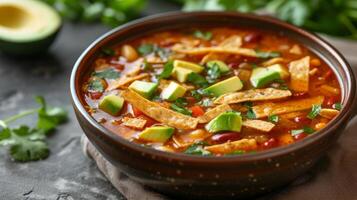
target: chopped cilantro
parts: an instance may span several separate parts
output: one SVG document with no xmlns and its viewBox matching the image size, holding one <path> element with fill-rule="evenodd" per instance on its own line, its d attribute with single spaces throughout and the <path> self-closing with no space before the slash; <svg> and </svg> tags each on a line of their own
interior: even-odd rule
<svg viewBox="0 0 357 200">
<path fill-rule="evenodd" d="M 208 98 L 204 98 L 206 99 L 202 99 L 199 103 L 201 106 L 206 107 L 210 107 L 212 104 L 212 100 Z"/>
<path fill-rule="evenodd" d="M 204 146 L 207 144 L 203 142 L 199 142 L 194 144 L 193 144 L 187 148 L 184 152 L 184 153 L 194 155 L 198 155 L 207 156 L 211 155 L 211 152 L 208 151 L 204 149 Z"/>
<path fill-rule="evenodd" d="M 200 90 L 192 90 L 191 93 L 192 98 L 193 97 L 198 101 L 200 101 L 202 98 L 202 94 L 198 91 Z"/>
<path fill-rule="evenodd" d="M 170 106 L 171 109 L 182 114 L 191 116 L 192 115 L 192 111 L 189 110 L 174 103 L 173 102 Z"/>
<path fill-rule="evenodd" d="M 110 79 L 115 79 L 120 77 L 120 72 L 112 68 L 109 68 L 102 71 L 96 72 L 94 72 L 93 75 L 94 76 L 101 78 Z"/>
<path fill-rule="evenodd" d="M 321 110 L 321 105 L 313 105 L 311 110 L 307 116 L 309 119 L 313 119 L 317 117 Z"/>
<path fill-rule="evenodd" d="M 199 30 L 195 30 L 193 33 L 194 37 L 205 40 L 209 40 L 211 39 L 213 35 L 212 32 L 204 32 Z"/>
<path fill-rule="evenodd" d="M 272 58 L 279 57 L 280 55 L 280 53 L 278 52 L 272 51 L 274 52 L 266 52 L 258 50 L 255 51 L 258 58 L 264 58 L 262 59 Z"/>
<path fill-rule="evenodd" d="M 104 92 L 104 87 L 102 81 L 98 78 L 93 78 L 95 79 L 91 79 L 88 84 L 88 89 L 89 91 L 100 92 Z"/>
<path fill-rule="evenodd" d="M 165 48 L 162 48 L 157 45 L 153 44 L 143 44 L 139 46 L 138 49 L 137 49 L 140 54 L 145 56 L 146 55 L 153 53 L 158 56 L 162 59 L 165 60 L 169 56 L 170 52 L 170 50 Z"/>
<path fill-rule="evenodd" d="M 169 61 L 165 63 L 163 71 L 162 70 L 161 74 L 158 75 L 158 79 L 161 79 L 170 77 L 174 67 L 173 65 L 173 61 Z"/>
<path fill-rule="evenodd" d="M 342 104 L 338 102 L 338 103 L 333 104 L 332 108 L 333 107 L 335 109 L 339 111 L 342 109 Z"/>
<path fill-rule="evenodd" d="M 277 115 L 270 115 L 268 118 L 269 121 L 274 123 L 278 123 L 279 120 L 279 116 Z"/>
<path fill-rule="evenodd" d="M 207 79 L 209 83 L 213 83 L 216 82 L 217 79 L 221 77 L 221 72 L 219 67 L 218 64 L 214 64 L 207 67 Z"/>
<path fill-rule="evenodd" d="M 147 55 L 153 52 L 154 50 L 154 45 L 152 44 L 143 44 L 139 46 L 137 50 L 138 50 L 138 52 L 142 55 Z"/>
<path fill-rule="evenodd" d="M 299 129 L 291 130 L 291 135 L 294 136 L 302 133 L 311 134 L 315 132 L 315 130 L 310 127 L 306 126 L 305 126 L 301 129 Z"/>
<path fill-rule="evenodd" d="M 205 88 L 206 87 L 209 85 L 208 81 L 202 76 L 194 72 L 193 72 L 188 75 L 187 81 L 199 87 Z"/>
<path fill-rule="evenodd" d="M 253 104 L 254 103 L 247 101 L 249 102 L 245 102 L 242 104 L 246 107 L 247 107 L 248 110 L 245 116 L 246 118 L 251 119 L 256 119 L 256 116 L 252 108 Z"/>
</svg>

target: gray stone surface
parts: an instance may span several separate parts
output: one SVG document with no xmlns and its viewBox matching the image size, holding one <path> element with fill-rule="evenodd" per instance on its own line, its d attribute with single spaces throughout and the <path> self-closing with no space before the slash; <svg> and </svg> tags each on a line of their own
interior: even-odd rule
<svg viewBox="0 0 357 200">
<path fill-rule="evenodd" d="M 17 199 L 56 200 L 89 199 L 124 199 L 123 195 L 116 191 L 97 169 L 94 162 L 84 156 L 80 147 L 80 137 L 82 132 L 76 120 L 70 103 L 69 86 L 69 80 L 72 66 L 83 50 L 93 41 L 102 34 L 109 30 L 109 28 L 98 24 L 65 23 L 61 32 L 49 53 L 36 58 L 18 58 L 10 57 L 0 54 L 0 120 L 27 108 L 38 107 L 33 99 L 34 95 L 43 95 L 50 104 L 65 107 L 69 112 L 70 121 L 59 128 L 57 132 L 48 139 L 51 151 L 50 157 L 42 161 L 26 163 L 17 163 L 12 161 L 4 148 L 0 148 L 0 200 L 7 200 Z M 171 10 L 178 9 L 178 6 L 164 1 L 151 0 L 143 15 L 148 15 Z M 29 117 L 21 121 L 17 121 L 13 126 L 20 123 L 35 123 L 35 117 Z"/>
</svg>

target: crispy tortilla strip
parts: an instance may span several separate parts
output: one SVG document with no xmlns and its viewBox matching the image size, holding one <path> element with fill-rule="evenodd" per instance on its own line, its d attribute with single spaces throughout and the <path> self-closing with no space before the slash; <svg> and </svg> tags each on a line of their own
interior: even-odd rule
<svg viewBox="0 0 357 200">
<path fill-rule="evenodd" d="M 237 141 L 231 142 L 229 141 L 225 143 L 216 145 L 208 146 L 207 145 L 204 149 L 213 153 L 218 154 L 223 154 L 230 153 L 237 150 L 253 150 L 257 149 L 257 143 L 255 139 L 242 139 Z"/>
<path fill-rule="evenodd" d="M 213 102 L 216 104 L 230 104 L 243 102 L 248 101 L 260 101 L 269 100 L 280 99 L 291 96 L 292 95 L 290 91 L 288 90 L 282 90 L 271 88 L 266 88 L 264 89 L 256 89 L 248 90 L 240 92 L 230 93 L 222 95 L 219 97 Z"/>
<path fill-rule="evenodd" d="M 293 61 L 292 61 L 289 66 L 289 71 L 291 75 L 290 82 L 290 88 L 295 91 L 300 92 L 307 92 L 309 88 L 309 80 L 310 62 L 310 58 L 311 57 L 307 56 L 299 60 Z"/>
<path fill-rule="evenodd" d="M 215 53 L 234 54 L 241 55 L 251 57 L 257 57 L 257 56 L 256 52 L 252 49 L 244 48 L 234 48 L 230 47 L 230 48 L 215 46 L 217 47 L 207 47 L 187 48 L 182 48 L 180 47 L 172 48 L 173 51 L 186 54 L 195 55 L 202 55 L 210 53 Z"/>
<path fill-rule="evenodd" d="M 319 105 L 323 103 L 324 97 L 322 96 L 316 96 L 318 97 L 314 97 L 303 99 L 295 100 L 291 100 L 283 102 L 275 103 L 266 103 L 254 106 L 252 108 L 257 118 L 267 117 L 267 116 L 275 114 L 283 114 L 292 112 L 305 110 L 310 109 L 315 103 L 315 105 Z"/>
<path fill-rule="evenodd" d="M 247 121 L 243 121 L 243 126 L 254 129 L 265 132 L 270 132 L 275 126 L 275 124 L 265 121 L 261 120 L 260 120 L 245 120 Z"/>
<path fill-rule="evenodd" d="M 321 108 L 319 115 L 323 117 L 328 119 L 332 119 L 339 114 L 339 111 L 334 109 L 329 109 L 323 108 L 322 110 Z"/>
<path fill-rule="evenodd" d="M 159 90 L 161 90 L 161 91 L 167 87 L 168 87 L 168 86 L 172 81 L 164 79 L 161 79 L 159 83 L 159 87 L 158 85 Z M 180 85 L 184 87 L 188 90 L 193 90 L 196 88 L 192 85 L 187 84 L 183 83 L 180 83 Z"/>
<path fill-rule="evenodd" d="M 327 96 L 332 96 L 341 94 L 340 93 L 340 89 L 338 88 L 333 87 L 326 84 L 320 86 L 320 90 L 319 91 L 323 94 Z"/>
<path fill-rule="evenodd" d="M 285 59 L 281 57 L 275 57 L 277 58 L 272 58 L 262 63 L 261 62 L 261 66 L 267 67 L 275 64 L 281 63 L 285 61 Z"/>
<path fill-rule="evenodd" d="M 125 117 L 122 119 L 123 125 L 124 125 L 128 127 L 130 127 L 138 129 L 143 129 L 147 122 L 147 120 L 138 118 L 133 118 Z"/>
<path fill-rule="evenodd" d="M 136 80 L 140 80 L 145 78 L 149 76 L 149 74 L 147 73 L 143 73 L 141 74 L 136 76 L 130 77 L 121 77 L 120 79 L 116 80 L 112 83 L 110 85 L 108 88 L 108 90 L 111 90 L 119 88 L 130 83 L 135 81 Z"/>
<path fill-rule="evenodd" d="M 138 94 L 130 90 L 126 90 L 121 92 L 121 96 L 135 107 L 141 111 L 148 116 L 164 124 L 180 129 L 195 129 L 198 123 L 198 119 L 187 116 L 163 107 L 159 105 L 144 98 Z"/>
<path fill-rule="evenodd" d="M 302 53 L 302 51 L 299 45 L 296 44 L 294 45 L 293 46 L 289 51 L 289 53 L 299 55 L 303 54 Z"/>
<path fill-rule="evenodd" d="M 197 142 L 202 141 L 211 136 L 213 134 L 211 133 L 210 133 L 204 129 L 197 129 L 187 133 L 174 134 L 174 135 L 172 138 L 176 147 L 179 148 L 187 147 Z"/>
<path fill-rule="evenodd" d="M 227 104 L 222 104 L 208 111 L 203 115 L 199 117 L 198 118 L 198 122 L 201 123 L 207 123 L 222 113 L 228 111 L 232 110 L 230 106 Z"/>
</svg>

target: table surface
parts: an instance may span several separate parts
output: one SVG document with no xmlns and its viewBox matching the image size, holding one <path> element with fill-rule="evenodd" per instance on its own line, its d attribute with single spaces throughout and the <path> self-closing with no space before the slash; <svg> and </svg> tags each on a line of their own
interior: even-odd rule
<svg viewBox="0 0 357 200">
<path fill-rule="evenodd" d="M 68 110 L 70 119 L 67 123 L 61 126 L 48 140 L 51 151 L 51 155 L 46 160 L 26 163 L 20 163 L 12 162 L 7 152 L 3 147 L 0 151 L 0 199 L 34 199 L 38 200 L 47 199 L 59 200 L 70 199 L 125 199 L 103 176 L 98 170 L 93 161 L 84 156 L 81 150 L 80 143 L 81 130 L 76 120 L 70 103 L 69 80 L 72 67 L 76 60 L 84 49 L 99 36 L 110 29 L 100 24 L 65 23 L 61 32 L 49 53 L 36 58 L 24 59 L 13 58 L 0 54 L 0 119 L 30 108 L 37 106 L 33 98 L 35 94 L 45 96 L 50 105 L 62 106 Z M 161 0 L 149 0 L 148 8 L 144 11 L 143 16 L 173 10 L 177 10 L 180 6 Z M 16 123 L 34 123 L 34 119 L 30 117 Z"/>
<path fill-rule="evenodd" d="M 50 146 L 51 154 L 46 160 L 21 164 L 13 162 L 4 147 L 0 151 L 0 199 L 44 199 L 48 200 L 73 199 L 125 199 L 121 194 L 117 192 L 98 170 L 93 161 L 83 155 L 80 145 L 80 137 L 82 133 L 72 110 L 69 91 L 69 79 L 73 64 L 85 48 L 98 37 L 110 29 L 100 24 L 81 24 L 65 23 L 56 41 L 48 54 L 42 55 L 38 58 L 24 59 L 13 58 L 0 54 L 0 120 L 28 108 L 38 107 L 33 98 L 35 94 L 45 96 L 50 105 L 62 106 L 68 110 L 70 119 L 66 124 L 61 126 L 48 140 Z M 150 0 L 147 9 L 143 12 L 143 16 L 179 9 L 178 5 L 169 3 L 164 0 Z M 21 121 L 27 123 L 34 123 L 34 119 L 30 117 Z"/>
</svg>

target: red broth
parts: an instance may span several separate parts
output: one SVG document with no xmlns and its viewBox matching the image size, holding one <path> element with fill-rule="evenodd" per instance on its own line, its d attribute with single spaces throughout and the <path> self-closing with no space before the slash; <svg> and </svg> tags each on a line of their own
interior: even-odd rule
<svg viewBox="0 0 357 200">
<path fill-rule="evenodd" d="M 231 155 L 255 152 L 291 144 L 308 137 L 324 127 L 339 113 L 341 97 L 340 86 L 334 73 L 323 60 L 300 44 L 280 34 L 262 31 L 226 27 L 228 28 L 208 28 L 186 31 L 175 30 L 156 33 L 116 46 L 112 49 L 104 49 L 102 55 L 98 57 L 83 83 L 83 97 L 87 103 L 86 108 L 93 118 L 115 134 L 128 140 L 163 151 L 201 155 Z M 115 96 L 114 100 L 103 103 L 106 96 Z M 162 93 L 166 89 L 167 93 L 171 94 L 170 99 Z M 233 79 L 234 84 L 227 84 L 225 80 Z M 154 107 L 158 110 L 159 114 L 149 111 Z M 144 89 L 134 85 L 143 84 Z M 125 103 L 120 106 L 120 99 Z M 171 83 L 174 87 L 168 88 Z M 130 94 L 135 97 L 130 99 Z"/>
</svg>

